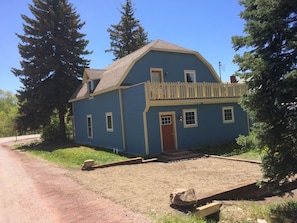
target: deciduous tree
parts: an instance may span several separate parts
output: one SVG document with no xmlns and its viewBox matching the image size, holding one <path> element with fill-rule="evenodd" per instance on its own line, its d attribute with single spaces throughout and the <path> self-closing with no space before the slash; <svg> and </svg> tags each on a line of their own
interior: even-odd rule
<svg viewBox="0 0 297 223">
<path fill-rule="evenodd" d="M 16 134 L 15 127 L 15 120 L 17 116 L 17 99 L 15 95 L 11 92 L 7 91 L 4 91 L 0 89 L 0 137 L 5 137 L 12 136 Z"/>
</svg>

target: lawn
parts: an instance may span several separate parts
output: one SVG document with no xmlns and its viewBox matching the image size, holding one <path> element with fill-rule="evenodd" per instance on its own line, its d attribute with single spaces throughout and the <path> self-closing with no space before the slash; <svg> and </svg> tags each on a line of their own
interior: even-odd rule
<svg viewBox="0 0 297 223">
<path fill-rule="evenodd" d="M 240 145 L 239 145 L 235 142 L 231 142 L 229 143 L 200 148 L 193 150 L 193 152 L 203 154 L 213 155 L 229 157 L 235 157 L 243 159 L 259 161 L 261 161 L 261 154 L 259 150 L 255 149 L 248 150 L 242 149 Z"/>
<path fill-rule="evenodd" d="M 88 159 L 93 159 L 96 164 L 103 164 L 111 162 L 119 161 L 128 159 L 128 157 L 110 152 L 105 149 L 89 147 L 85 146 L 79 146 L 75 144 L 70 143 L 62 144 L 53 144 L 36 143 L 20 147 L 33 155 L 36 155 L 44 159 L 65 167 L 76 168 L 80 168 L 84 161 Z"/>
</svg>

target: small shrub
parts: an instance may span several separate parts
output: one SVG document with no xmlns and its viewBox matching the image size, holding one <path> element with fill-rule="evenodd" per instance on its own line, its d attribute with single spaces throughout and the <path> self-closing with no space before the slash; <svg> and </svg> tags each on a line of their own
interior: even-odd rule
<svg viewBox="0 0 297 223">
<path fill-rule="evenodd" d="M 59 124 L 57 120 L 53 119 L 50 124 L 43 129 L 42 136 L 41 136 L 44 141 L 48 141 L 51 142 L 56 140 L 59 139 L 60 135 L 59 137 Z"/>
<path fill-rule="evenodd" d="M 44 128 L 41 137 L 44 141 L 51 142 L 63 140 L 65 140 L 63 136 L 61 139 L 61 133 L 59 120 L 58 115 L 56 111 L 55 110 L 53 114 L 51 117 L 50 123 L 46 126 Z M 72 140 L 73 133 L 73 129 L 72 123 L 69 119 L 65 120 L 65 133 L 68 140 Z"/>
<path fill-rule="evenodd" d="M 237 144 L 241 146 L 243 151 L 246 151 L 253 150 L 257 149 L 258 145 L 257 147 L 257 140 L 255 134 L 251 133 L 247 136 L 240 135 L 236 140 Z"/>
</svg>

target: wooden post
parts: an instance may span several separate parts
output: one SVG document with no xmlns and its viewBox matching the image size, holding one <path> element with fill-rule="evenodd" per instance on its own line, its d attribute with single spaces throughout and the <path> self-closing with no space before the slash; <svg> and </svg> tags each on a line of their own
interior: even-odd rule
<svg viewBox="0 0 297 223">
<path fill-rule="evenodd" d="M 213 203 L 208 204 L 198 207 L 194 213 L 196 216 L 201 217 L 205 217 L 211 215 L 220 211 L 220 206 L 221 208 L 222 204 L 217 202 L 213 202 Z"/>
</svg>

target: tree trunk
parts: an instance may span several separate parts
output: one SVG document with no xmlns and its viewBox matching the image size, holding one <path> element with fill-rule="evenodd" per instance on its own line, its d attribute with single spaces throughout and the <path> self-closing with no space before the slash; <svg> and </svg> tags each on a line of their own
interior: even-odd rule
<svg viewBox="0 0 297 223">
<path fill-rule="evenodd" d="M 65 141 L 66 139 L 66 135 L 65 120 L 65 113 L 66 113 L 64 108 L 62 107 L 63 108 L 59 108 L 59 134 L 60 138 L 59 136 L 60 141 Z"/>
</svg>

